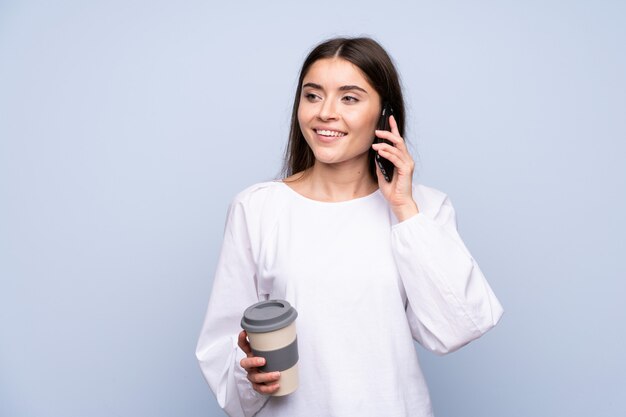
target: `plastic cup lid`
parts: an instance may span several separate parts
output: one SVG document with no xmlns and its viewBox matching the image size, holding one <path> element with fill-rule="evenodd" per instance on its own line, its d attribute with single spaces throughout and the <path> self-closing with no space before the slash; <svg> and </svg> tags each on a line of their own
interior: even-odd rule
<svg viewBox="0 0 626 417">
<path fill-rule="evenodd" d="M 292 323 L 297 317 L 298 313 L 286 300 L 269 300 L 254 304 L 245 310 L 241 323 L 242 328 L 249 332 L 256 333 L 262 333 L 277 330 L 285 327 Z"/>
</svg>

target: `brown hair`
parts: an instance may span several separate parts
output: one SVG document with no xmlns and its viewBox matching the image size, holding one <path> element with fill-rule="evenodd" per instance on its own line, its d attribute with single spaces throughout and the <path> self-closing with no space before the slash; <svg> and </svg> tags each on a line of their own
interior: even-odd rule
<svg viewBox="0 0 626 417">
<path fill-rule="evenodd" d="M 335 38 L 324 41 L 315 47 L 306 58 L 301 68 L 292 111 L 289 139 L 284 158 L 283 174 L 284 178 L 312 167 L 316 159 L 301 131 L 298 120 L 298 112 L 303 80 L 309 69 L 315 62 L 321 59 L 339 57 L 345 59 L 359 68 L 381 98 L 382 102 L 388 102 L 393 109 L 394 117 L 398 125 L 400 135 L 404 137 L 405 119 L 405 113 L 404 102 L 398 74 L 390 57 L 380 44 L 370 38 L 364 37 L 357 38 Z M 377 179 L 375 169 L 374 152 L 371 148 L 368 156 L 369 173 L 375 182 Z"/>
</svg>

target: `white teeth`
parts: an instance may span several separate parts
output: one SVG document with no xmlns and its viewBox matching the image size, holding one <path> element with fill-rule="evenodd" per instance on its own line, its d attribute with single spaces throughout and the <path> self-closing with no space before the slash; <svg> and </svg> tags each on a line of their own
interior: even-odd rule
<svg viewBox="0 0 626 417">
<path fill-rule="evenodd" d="M 345 136 L 345 133 L 338 132 L 329 130 L 318 130 L 320 129 L 316 130 L 317 133 L 324 136 L 329 136 L 340 137 Z"/>
</svg>

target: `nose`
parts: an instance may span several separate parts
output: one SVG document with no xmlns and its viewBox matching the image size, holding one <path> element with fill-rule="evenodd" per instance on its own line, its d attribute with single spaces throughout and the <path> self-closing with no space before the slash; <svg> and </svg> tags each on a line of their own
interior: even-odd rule
<svg viewBox="0 0 626 417">
<path fill-rule="evenodd" d="M 336 107 L 333 99 L 325 99 L 322 103 L 319 109 L 318 117 L 322 120 L 326 121 L 327 120 L 332 120 L 337 118 Z"/>
</svg>

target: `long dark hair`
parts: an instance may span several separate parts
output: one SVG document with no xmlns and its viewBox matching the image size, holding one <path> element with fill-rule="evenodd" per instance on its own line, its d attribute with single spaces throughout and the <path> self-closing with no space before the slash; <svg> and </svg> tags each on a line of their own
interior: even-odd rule
<svg viewBox="0 0 626 417">
<path fill-rule="evenodd" d="M 404 138 L 405 118 L 405 108 L 398 74 L 390 57 L 380 44 L 370 38 L 364 37 L 357 38 L 335 38 L 324 41 L 315 47 L 306 58 L 301 69 L 293 106 L 289 139 L 285 154 L 282 174 L 284 178 L 303 171 L 314 165 L 315 157 L 307 143 L 301 131 L 298 120 L 298 112 L 303 80 L 312 64 L 321 59 L 339 57 L 345 59 L 358 67 L 377 92 L 381 98 L 381 103 L 386 102 L 390 103 L 400 134 Z M 375 182 L 377 179 L 374 158 L 374 151 L 370 148 L 368 166 L 370 175 Z"/>
</svg>

